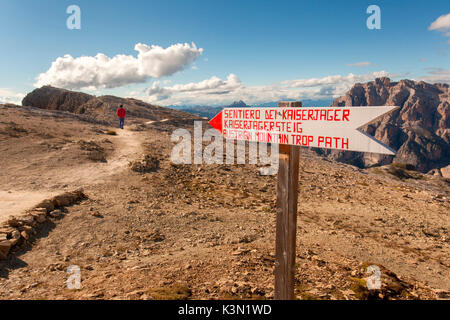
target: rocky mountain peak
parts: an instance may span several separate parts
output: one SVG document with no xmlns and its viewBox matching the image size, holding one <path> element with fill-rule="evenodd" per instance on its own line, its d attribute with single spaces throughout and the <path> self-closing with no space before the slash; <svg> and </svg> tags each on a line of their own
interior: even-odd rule
<svg viewBox="0 0 450 320">
<path fill-rule="evenodd" d="M 229 105 L 224 107 L 230 108 L 237 107 L 248 107 L 248 106 L 244 101 L 240 100 L 239 101 L 235 101 Z"/>
<path fill-rule="evenodd" d="M 366 106 L 389 105 L 399 106 L 399 109 L 378 119 L 362 128 L 365 131 L 397 151 L 396 157 L 371 154 L 352 153 L 341 151 L 325 152 L 331 156 L 339 160 L 352 163 L 364 167 L 395 162 L 407 163 L 413 165 L 420 171 L 426 171 L 436 168 L 448 166 L 450 162 L 450 107 L 450 93 L 448 84 L 430 84 L 423 81 L 403 80 L 392 82 L 389 78 L 383 77 L 367 83 L 356 83 L 344 96 L 337 98 L 331 106 Z"/>
</svg>

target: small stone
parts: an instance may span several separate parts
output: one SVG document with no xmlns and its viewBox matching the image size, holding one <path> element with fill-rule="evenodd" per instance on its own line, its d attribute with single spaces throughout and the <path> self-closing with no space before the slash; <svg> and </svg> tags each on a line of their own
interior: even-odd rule
<svg viewBox="0 0 450 320">
<path fill-rule="evenodd" d="M 11 227 L 4 225 L 6 226 L 0 227 L 0 234 L 5 234 L 10 235 L 15 229 Z"/>
<path fill-rule="evenodd" d="M 19 242 L 20 238 L 18 239 L 9 239 L 9 240 L 12 245 L 13 246 L 14 246 Z"/>
<path fill-rule="evenodd" d="M 42 223 L 46 221 L 46 214 L 45 212 L 37 211 L 33 211 L 31 214 L 38 223 Z"/>
<path fill-rule="evenodd" d="M 8 220 L 7 219 L 7 224 L 12 227 L 18 227 L 22 225 L 22 223 L 17 220 L 16 217 L 10 216 Z"/>
<path fill-rule="evenodd" d="M 58 210 L 54 210 L 49 213 L 50 216 L 54 218 L 58 218 L 62 216 L 63 216 L 63 212 L 61 210 L 57 209 Z"/>
<path fill-rule="evenodd" d="M 12 239 L 16 239 L 16 240 L 20 239 L 21 236 L 19 231 L 18 230 L 14 230 L 11 235 Z"/>
<path fill-rule="evenodd" d="M 22 237 L 26 240 L 30 239 L 29 238 L 29 235 L 27 231 L 23 231 L 20 233 Z"/>
<path fill-rule="evenodd" d="M 102 215 L 98 212 L 100 211 L 90 211 L 89 214 L 95 217 L 101 217 Z"/>
<path fill-rule="evenodd" d="M 50 200 L 44 200 L 35 207 L 38 208 L 43 208 L 48 212 L 52 211 L 54 209 L 54 205 L 52 201 Z"/>
<path fill-rule="evenodd" d="M 12 247 L 12 243 L 8 240 L 5 240 L 0 242 L 0 260 L 3 260 L 7 258 L 9 252 L 11 247 Z"/>
<path fill-rule="evenodd" d="M 22 216 L 16 217 L 18 218 L 16 219 L 24 225 L 30 226 L 34 226 L 35 224 L 34 217 L 31 215 L 26 215 Z"/>
</svg>

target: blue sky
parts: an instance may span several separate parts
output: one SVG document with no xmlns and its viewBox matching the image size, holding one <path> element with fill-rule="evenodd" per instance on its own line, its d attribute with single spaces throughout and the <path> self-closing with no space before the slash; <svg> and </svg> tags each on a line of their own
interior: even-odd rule
<svg viewBox="0 0 450 320">
<path fill-rule="evenodd" d="M 0 38 L 2 45 L 0 52 L 0 100 L 11 101 L 45 83 L 96 94 L 112 94 L 135 97 L 158 104 L 218 104 L 239 98 L 253 102 L 284 98 L 330 98 L 343 93 L 355 82 L 371 81 L 376 75 L 385 74 L 395 79 L 405 78 L 449 81 L 449 27 L 443 19 L 437 29 L 429 30 L 430 25 L 440 17 L 450 14 L 449 1 L 252 1 L 185 0 L 181 1 L 123 1 L 1 0 L 0 5 Z M 137 77 L 127 76 L 126 64 L 112 63 L 99 71 L 95 64 L 76 59 L 81 56 L 94 57 L 100 52 L 109 58 L 119 55 L 138 56 L 134 48 L 137 43 L 160 46 L 162 54 L 167 56 L 160 67 L 166 70 L 166 64 L 174 63 L 169 53 L 163 50 L 173 45 L 188 43 L 192 47 L 173 49 L 183 55 L 174 71 L 148 71 Z M 366 26 L 367 15 L 366 8 L 372 4 L 379 5 L 381 12 L 381 30 L 369 30 Z M 68 30 L 66 7 L 75 4 L 81 8 L 81 30 Z M 51 63 L 68 53 L 74 60 L 50 71 Z M 80 87 L 92 75 L 104 79 L 87 87 Z M 145 58 L 148 64 L 154 63 L 154 55 Z M 38 74 L 47 73 L 41 82 L 37 82 Z M 198 49 L 192 49 L 193 41 Z M 61 73 L 62 66 L 68 69 Z M 77 77 L 74 70 L 80 73 Z"/>
</svg>

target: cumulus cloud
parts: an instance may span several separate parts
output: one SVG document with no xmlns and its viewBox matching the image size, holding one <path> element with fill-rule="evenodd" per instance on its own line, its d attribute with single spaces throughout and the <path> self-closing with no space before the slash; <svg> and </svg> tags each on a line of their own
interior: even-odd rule
<svg viewBox="0 0 450 320">
<path fill-rule="evenodd" d="M 347 64 L 347 66 L 354 67 L 366 67 L 372 65 L 372 64 L 373 63 L 365 61 L 367 62 L 358 62 L 350 64 Z"/>
<path fill-rule="evenodd" d="M 358 82 L 365 82 L 373 80 L 378 77 L 389 76 L 393 76 L 385 71 L 380 71 L 359 75 L 350 74 L 346 75 L 336 75 L 319 78 L 302 79 L 288 80 L 272 84 L 257 86 L 245 86 L 235 74 L 231 74 L 225 79 L 221 79 L 215 76 L 199 82 L 184 84 L 178 84 L 171 86 L 162 86 L 159 81 L 154 82 L 151 87 L 147 89 L 141 94 L 132 94 L 133 97 L 144 100 L 151 103 L 163 105 L 196 104 L 200 104 L 219 105 L 228 103 L 238 100 L 243 100 L 247 103 L 252 104 L 291 99 L 297 100 L 308 99 L 331 99 L 343 95 L 353 85 Z"/>
<path fill-rule="evenodd" d="M 15 104 L 21 104 L 21 102 L 23 98 L 25 95 L 24 93 L 17 93 L 12 91 L 12 90 L 5 88 L 0 88 L 0 104 L 10 103 Z"/>
<path fill-rule="evenodd" d="M 434 20 L 431 24 L 428 29 L 429 30 L 434 30 L 438 31 L 443 32 L 445 37 L 450 37 L 450 13 L 438 17 L 435 21 Z M 450 44 L 450 39 L 446 42 Z"/>
<path fill-rule="evenodd" d="M 206 95 L 218 95 L 227 94 L 243 85 L 240 80 L 235 74 L 230 74 L 225 81 L 215 76 L 205 80 L 196 83 L 178 84 L 168 87 L 161 87 L 159 81 L 154 82 L 151 87 L 145 90 L 146 95 L 151 99 L 155 101 L 158 101 L 162 99 L 166 99 L 171 96 L 182 93 L 189 95 L 194 95 L 198 93 Z"/>
<path fill-rule="evenodd" d="M 195 44 L 179 43 L 166 48 L 154 45 L 150 46 L 141 43 L 137 43 L 134 48 L 138 52 L 137 57 L 130 55 L 119 54 L 111 58 L 99 52 L 96 56 L 83 56 L 75 58 L 68 54 L 57 58 L 46 72 L 42 73 L 38 76 L 34 85 L 38 87 L 45 85 L 51 85 L 68 89 L 89 89 L 112 88 L 119 87 L 134 83 L 140 83 L 144 82 L 150 78 L 159 78 L 171 75 L 182 70 L 195 61 L 203 52 L 203 48 L 197 48 Z"/>
<path fill-rule="evenodd" d="M 450 13 L 438 17 L 435 21 L 434 20 L 431 24 L 428 29 L 429 30 L 436 30 L 444 32 L 449 29 L 450 29 Z"/>
</svg>

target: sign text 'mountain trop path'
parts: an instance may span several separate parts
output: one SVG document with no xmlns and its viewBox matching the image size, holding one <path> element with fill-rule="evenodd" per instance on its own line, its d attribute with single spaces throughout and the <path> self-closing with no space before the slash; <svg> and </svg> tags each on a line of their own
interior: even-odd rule
<svg viewBox="0 0 450 320">
<path fill-rule="evenodd" d="M 293 108 L 225 108 L 210 121 L 210 125 L 221 133 L 225 138 L 260 142 L 286 144 L 298 146 L 322 148 L 375 153 L 394 155 L 395 151 L 369 135 L 358 130 L 359 127 L 380 116 L 397 108 L 393 106 L 369 106 L 367 107 L 325 107 Z"/>
</svg>

